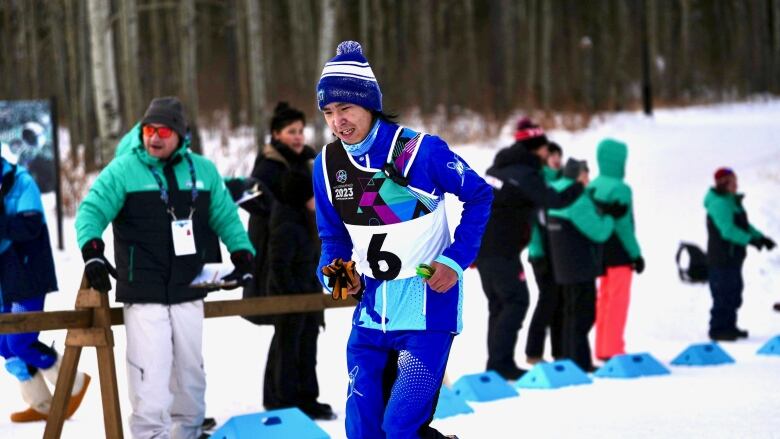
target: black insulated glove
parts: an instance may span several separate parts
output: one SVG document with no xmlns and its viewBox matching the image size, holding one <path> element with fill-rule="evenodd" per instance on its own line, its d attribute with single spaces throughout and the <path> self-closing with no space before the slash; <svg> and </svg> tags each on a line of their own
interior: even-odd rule
<svg viewBox="0 0 780 439">
<path fill-rule="evenodd" d="M 764 248 L 771 251 L 772 250 L 776 247 L 776 243 L 770 238 L 769 238 L 765 236 L 761 238 L 761 242 Z"/>
<path fill-rule="evenodd" d="M 254 265 L 254 256 L 247 250 L 239 250 L 231 253 L 231 260 L 233 263 L 235 268 L 232 272 L 221 279 L 224 284 L 222 288 L 225 289 L 234 289 L 240 286 L 245 286 L 253 279 Z"/>
<path fill-rule="evenodd" d="M 83 259 L 85 263 L 84 271 L 90 287 L 106 294 L 111 288 L 111 284 L 109 278 L 109 274 L 117 279 L 117 274 L 116 270 L 108 261 L 104 255 L 104 242 L 100 239 L 93 239 L 84 244 L 81 250 Z"/>
<path fill-rule="evenodd" d="M 763 249 L 765 244 L 764 243 L 763 238 L 754 238 L 750 240 L 748 244 L 754 247 L 759 251 Z"/>
<path fill-rule="evenodd" d="M 640 274 L 644 271 L 645 267 L 645 263 L 644 259 L 641 256 L 636 259 L 632 263 L 634 271 L 638 274 Z"/>
<path fill-rule="evenodd" d="M 602 213 L 611 216 L 616 219 L 621 217 L 625 215 L 628 211 L 628 205 L 617 202 L 606 204 L 608 203 L 600 203 L 598 206 Z"/>
</svg>

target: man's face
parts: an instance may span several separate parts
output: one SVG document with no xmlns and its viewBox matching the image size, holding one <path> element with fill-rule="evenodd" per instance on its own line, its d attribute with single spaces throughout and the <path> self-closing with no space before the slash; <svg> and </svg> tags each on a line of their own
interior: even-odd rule
<svg viewBox="0 0 780 439">
<path fill-rule="evenodd" d="M 332 103 L 327 105 L 323 109 L 323 114 L 328 125 L 331 130 L 339 139 L 348 144 L 355 144 L 360 142 L 365 139 L 371 129 L 372 115 L 368 110 L 360 106 L 349 103 Z"/>
<path fill-rule="evenodd" d="M 180 140 L 178 134 L 173 130 L 165 125 L 152 123 L 143 126 L 143 141 L 146 151 L 152 156 L 159 159 L 165 160 L 169 158 L 177 148 Z"/>
<path fill-rule="evenodd" d="M 562 157 L 560 153 L 556 152 L 554 153 L 549 154 L 547 161 L 547 166 L 555 170 L 560 170 L 562 167 Z"/>
</svg>

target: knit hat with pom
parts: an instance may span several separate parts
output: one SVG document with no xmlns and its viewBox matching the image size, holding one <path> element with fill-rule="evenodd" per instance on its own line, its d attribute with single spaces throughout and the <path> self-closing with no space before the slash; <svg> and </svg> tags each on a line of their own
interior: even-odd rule
<svg viewBox="0 0 780 439">
<path fill-rule="evenodd" d="M 518 120 L 514 137 L 516 142 L 523 145 L 527 150 L 532 151 L 537 149 L 547 144 L 548 140 L 543 129 L 527 117 L 523 117 Z"/>
<path fill-rule="evenodd" d="M 382 111 L 382 95 L 377 81 L 371 68 L 363 54 L 361 45 L 354 41 L 344 41 L 337 46 L 337 55 L 325 64 L 321 77 L 317 85 L 317 101 L 320 109 L 333 102 L 342 102 L 356 104 L 369 110 Z"/>
</svg>

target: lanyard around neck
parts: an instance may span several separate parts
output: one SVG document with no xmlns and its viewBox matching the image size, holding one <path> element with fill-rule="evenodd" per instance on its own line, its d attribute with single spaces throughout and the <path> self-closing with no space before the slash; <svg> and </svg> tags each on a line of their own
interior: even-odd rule
<svg viewBox="0 0 780 439">
<path fill-rule="evenodd" d="M 174 221 L 177 220 L 174 209 L 171 203 L 168 190 L 165 188 L 161 177 L 156 169 L 151 165 L 147 165 L 158 185 L 160 192 L 160 198 L 166 206 L 166 210 L 171 216 Z M 191 180 L 191 202 L 189 216 L 191 220 L 195 209 L 194 206 L 198 195 L 196 183 L 196 179 L 194 165 L 189 154 L 185 154 L 184 156 L 188 163 Z M 175 170 L 171 169 L 174 173 L 173 183 L 176 185 Z M 172 188 L 173 191 L 176 188 Z"/>
</svg>

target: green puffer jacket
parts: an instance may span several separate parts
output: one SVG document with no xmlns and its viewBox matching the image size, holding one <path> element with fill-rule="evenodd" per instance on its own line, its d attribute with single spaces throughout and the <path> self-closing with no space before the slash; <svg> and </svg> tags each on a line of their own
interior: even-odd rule
<svg viewBox="0 0 780 439">
<path fill-rule="evenodd" d="M 605 139 L 597 146 L 597 160 L 600 173 L 598 177 L 589 184 L 588 189 L 597 205 L 618 203 L 627 206 L 627 213 L 621 217 L 615 219 L 614 232 L 606 242 L 604 248 L 604 261 L 606 266 L 617 266 L 630 264 L 641 256 L 641 250 L 636 238 L 633 212 L 632 193 L 631 189 L 624 181 L 625 167 L 628 151 L 627 144 L 611 139 Z"/>
<path fill-rule="evenodd" d="M 707 213 L 708 241 L 708 263 L 712 266 L 740 266 L 746 257 L 746 247 L 752 239 L 761 239 L 764 234 L 749 223 L 747 213 L 742 205 L 743 194 L 724 193 L 712 188 L 706 194 L 704 203 Z"/>
<path fill-rule="evenodd" d="M 531 226 L 531 235 L 528 247 L 528 254 L 529 260 L 540 259 L 545 257 L 547 253 L 546 249 L 548 246 L 544 225 L 542 225 L 541 220 L 544 216 L 546 223 L 546 212 L 541 209 Z M 542 166 L 542 174 L 545 182 L 549 185 L 561 177 L 561 171 L 546 166 Z"/>
<path fill-rule="evenodd" d="M 548 211 L 548 222 L 547 226 L 554 274 L 556 282 L 563 285 L 594 281 L 597 276 L 603 274 L 602 244 L 614 233 L 614 222 L 611 216 L 600 214 L 594 202 L 586 190 L 575 202 L 563 209 L 552 209 Z M 574 184 L 574 180 L 564 177 L 552 183 L 552 187 L 559 192 Z"/>
<path fill-rule="evenodd" d="M 138 134 L 127 134 L 123 140 L 126 144 L 118 148 L 117 155 L 99 175 L 79 207 L 76 219 L 76 230 L 79 248 L 92 239 L 100 238 L 109 223 L 113 223 L 114 255 L 118 273 L 116 299 L 121 302 L 175 304 L 204 297 L 207 291 L 188 287 L 189 283 L 201 270 L 205 262 L 220 262 L 217 234 L 231 252 L 242 250 L 254 251 L 238 215 L 237 210 L 214 164 L 205 158 L 190 151 L 186 142 L 165 162 L 151 156 L 146 152 Z M 155 169 L 166 189 L 176 186 L 177 190 L 168 192 L 177 218 L 186 218 L 194 206 L 192 218 L 197 252 L 193 255 L 175 256 L 172 242 L 171 219 L 161 198 L 161 191 L 150 168 Z M 191 168 L 187 157 L 191 158 L 196 181 L 197 195 L 193 203 Z M 133 130 L 140 130 L 138 124 Z"/>
</svg>

